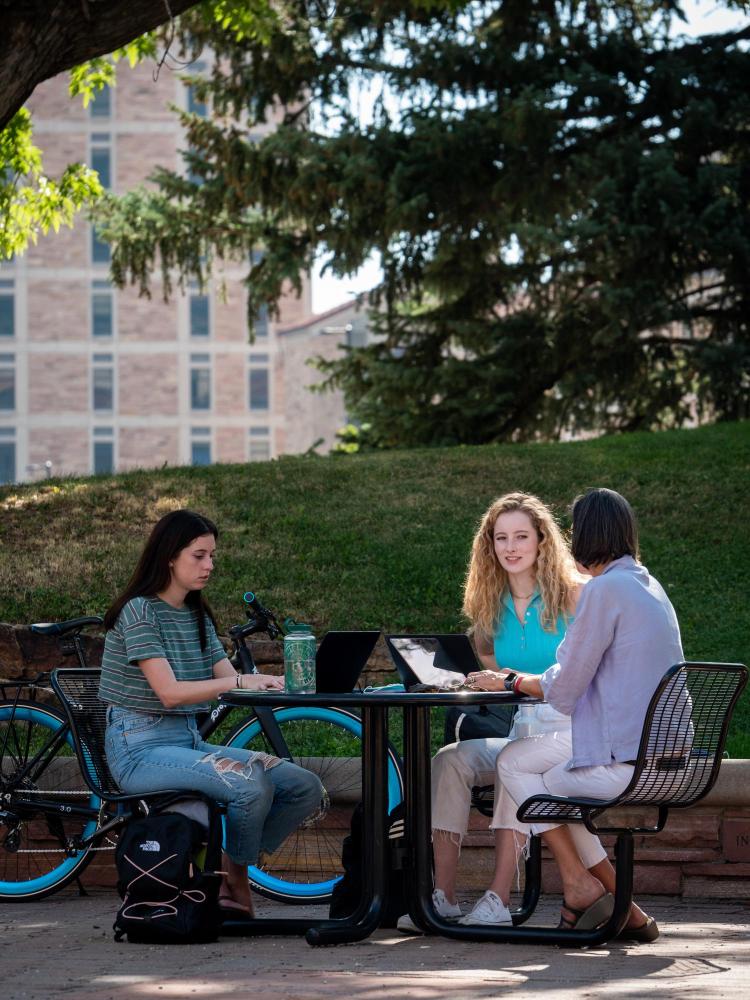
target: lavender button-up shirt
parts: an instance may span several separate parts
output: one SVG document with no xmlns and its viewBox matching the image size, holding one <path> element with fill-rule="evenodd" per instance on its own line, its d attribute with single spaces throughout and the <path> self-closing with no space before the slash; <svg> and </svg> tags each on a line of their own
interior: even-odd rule
<svg viewBox="0 0 750 1000">
<path fill-rule="evenodd" d="M 557 651 L 557 662 L 539 677 L 545 698 L 557 710 L 572 717 L 572 757 L 568 768 L 626 762 L 636 758 L 648 703 L 661 678 L 668 668 L 684 659 L 678 622 L 673 607 L 660 584 L 629 555 L 611 562 L 603 573 L 586 584 L 578 603 L 576 615 Z"/>
</svg>

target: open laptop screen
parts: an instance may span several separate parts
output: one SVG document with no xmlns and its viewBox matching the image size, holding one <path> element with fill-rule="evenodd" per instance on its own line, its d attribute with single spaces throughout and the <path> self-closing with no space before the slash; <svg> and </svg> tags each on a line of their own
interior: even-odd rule
<svg viewBox="0 0 750 1000">
<path fill-rule="evenodd" d="M 467 635 L 433 635 L 429 636 L 387 636 L 387 644 L 402 681 L 407 688 L 417 683 L 436 687 L 452 687 L 461 684 L 468 673 L 481 668 L 477 662 Z"/>
<path fill-rule="evenodd" d="M 355 687 L 380 635 L 380 630 L 367 630 L 365 631 L 330 631 L 324 636 L 316 655 L 316 692 L 321 693 L 334 693 L 351 692 Z"/>
</svg>

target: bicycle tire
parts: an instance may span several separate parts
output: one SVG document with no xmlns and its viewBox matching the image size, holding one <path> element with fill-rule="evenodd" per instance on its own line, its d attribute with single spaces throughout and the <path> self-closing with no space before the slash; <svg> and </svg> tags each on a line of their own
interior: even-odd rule
<svg viewBox="0 0 750 1000">
<path fill-rule="evenodd" d="M 0 820 L 0 902 L 20 902 L 42 898 L 57 891 L 79 876 L 91 859 L 90 848 L 68 856 L 62 844 L 69 836 L 94 834 L 99 820 L 61 814 L 52 815 L 41 811 L 27 814 L 14 823 L 7 819 Z M 20 788 L 14 784 L 14 776 L 35 751 L 67 722 L 61 711 L 37 702 L 0 702 L 0 784 L 4 810 L 11 812 Z M 62 803 L 76 801 L 98 810 L 100 801 L 90 790 L 82 777 L 71 734 L 67 732 L 65 752 L 24 779 L 23 792 L 25 796 L 40 790 L 49 798 L 58 797 Z"/>
<path fill-rule="evenodd" d="M 343 839 L 349 832 L 351 809 L 337 805 L 293 833 L 278 850 L 264 860 L 262 866 L 250 866 L 248 872 L 252 888 L 265 897 L 286 903 L 319 904 L 329 902 L 335 885 L 342 876 L 341 851 Z M 343 797 L 352 806 L 361 798 L 359 765 L 343 764 L 352 757 L 359 758 L 362 729 L 360 717 L 346 710 L 317 707 L 275 708 L 274 713 L 295 762 L 314 770 L 339 802 Z M 243 721 L 233 729 L 224 742 L 229 746 L 273 752 L 266 742 L 258 718 Z M 403 800 L 403 777 L 401 760 L 395 749 L 389 743 L 388 782 L 389 812 Z M 316 731 L 315 740 L 319 744 L 322 736 L 328 750 L 341 749 L 341 754 L 311 757 L 296 752 L 308 740 L 311 727 Z"/>
</svg>

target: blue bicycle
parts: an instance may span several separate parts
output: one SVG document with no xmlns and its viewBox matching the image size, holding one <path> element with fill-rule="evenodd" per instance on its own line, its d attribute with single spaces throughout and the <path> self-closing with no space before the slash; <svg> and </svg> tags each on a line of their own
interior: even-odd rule
<svg viewBox="0 0 750 1000">
<path fill-rule="evenodd" d="M 93 795 L 82 776 L 66 716 L 56 707 L 41 700 L 47 684 L 46 673 L 32 680 L 0 685 L 0 707 L 0 902 L 24 901 L 48 896 L 79 877 L 98 851 L 113 851 L 123 820 Z M 287 903 L 326 903 L 342 873 L 340 848 L 349 826 L 350 805 L 360 799 L 360 758 L 361 722 L 357 714 L 336 708 L 263 708 L 251 705 L 249 711 L 219 704 L 201 723 L 202 736 L 219 744 L 265 751 L 315 771 L 334 802 L 290 837 L 276 852 L 248 871 L 252 885 L 262 895 Z M 249 591 L 244 598 L 249 620 L 229 630 L 235 645 L 235 666 L 244 673 L 258 671 L 245 641 L 250 635 L 263 632 L 273 639 L 283 634 L 273 615 Z M 86 666 L 81 630 L 103 623 L 97 616 L 31 626 L 35 632 L 60 638 L 64 653 L 75 655 L 81 668 Z M 403 798 L 402 763 L 396 750 L 389 745 L 389 809 L 393 809 Z M 240 721 L 230 725 L 239 712 Z"/>
</svg>

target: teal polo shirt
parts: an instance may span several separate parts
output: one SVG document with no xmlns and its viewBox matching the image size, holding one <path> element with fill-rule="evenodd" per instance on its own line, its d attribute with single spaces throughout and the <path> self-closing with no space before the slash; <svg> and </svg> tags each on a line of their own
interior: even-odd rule
<svg viewBox="0 0 750 1000">
<path fill-rule="evenodd" d="M 508 591 L 503 595 L 494 636 L 494 655 L 499 668 L 508 668 L 524 673 L 541 674 L 557 661 L 556 651 L 565 634 L 566 629 L 574 618 L 563 615 L 558 617 L 554 631 L 545 631 L 539 618 L 543 607 L 540 593 L 537 588 L 525 613 L 523 623 L 519 622 L 514 609 L 512 596 Z"/>
</svg>

